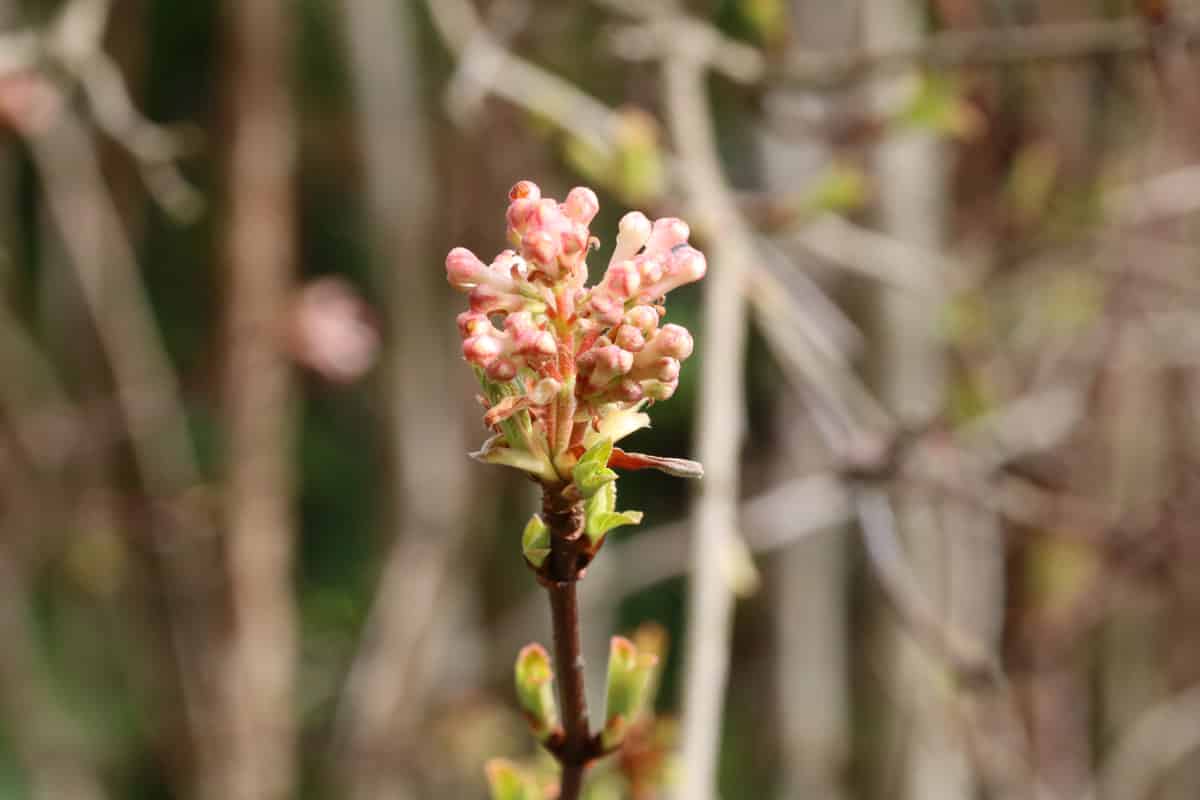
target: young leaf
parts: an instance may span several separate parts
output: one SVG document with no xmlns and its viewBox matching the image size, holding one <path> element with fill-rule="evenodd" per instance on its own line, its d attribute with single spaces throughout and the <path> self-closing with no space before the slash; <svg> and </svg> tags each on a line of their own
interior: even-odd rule
<svg viewBox="0 0 1200 800">
<path fill-rule="evenodd" d="M 535 514 L 531 517 L 524 530 L 522 537 L 522 547 L 525 558 L 536 568 L 540 568 L 550 553 L 551 549 L 549 530 L 539 516 Z"/>
<path fill-rule="evenodd" d="M 613 637 L 611 641 L 607 680 L 605 726 L 602 736 L 602 743 L 607 748 L 618 746 L 623 739 L 627 726 L 641 714 L 646 698 L 646 691 L 658 666 L 658 658 L 651 653 L 641 653 L 632 641 L 621 637 Z"/>
<path fill-rule="evenodd" d="M 625 525 L 640 524 L 643 514 L 638 511 L 615 512 L 616 490 L 615 483 L 607 483 L 599 489 L 585 502 L 585 532 L 593 546 L 597 546 L 606 534 L 613 529 Z"/>
<path fill-rule="evenodd" d="M 547 651 L 538 644 L 530 644 L 520 651 L 515 666 L 515 684 L 519 700 L 535 737 L 544 742 L 559 728 L 559 717 L 553 689 L 553 672 Z"/>
<path fill-rule="evenodd" d="M 589 499 L 604 486 L 616 480 L 617 474 L 606 467 L 613 450 L 612 439 L 602 438 L 586 451 L 580 458 L 573 470 L 572 477 L 582 496 Z"/>
<path fill-rule="evenodd" d="M 610 511 L 596 514 L 588 518 L 586 532 L 590 540 L 595 544 L 600 540 L 610 531 L 618 527 L 640 524 L 643 518 L 643 513 L 639 511 L 614 512 Z"/>
<path fill-rule="evenodd" d="M 544 796 L 534 779 L 508 760 L 496 758 L 489 761 L 485 767 L 489 785 L 491 800 L 543 800 Z"/>
</svg>

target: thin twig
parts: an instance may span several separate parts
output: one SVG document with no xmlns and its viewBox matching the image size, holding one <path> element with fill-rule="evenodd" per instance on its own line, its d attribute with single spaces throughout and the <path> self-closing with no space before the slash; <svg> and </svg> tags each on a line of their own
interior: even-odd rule
<svg viewBox="0 0 1200 800">
<path fill-rule="evenodd" d="M 1034 772 L 1030 749 L 1017 714 L 1011 688 L 997 656 L 983 643 L 945 620 L 924 594 L 900 542 L 890 501 L 885 489 L 859 485 L 854 491 L 861 532 L 869 563 L 891 606 L 915 640 L 945 665 L 956 679 L 957 686 L 975 705 L 964 714 L 963 721 L 974 739 L 973 755 L 978 759 L 981 772 L 1000 796 L 1051 797 Z"/>
<path fill-rule="evenodd" d="M 375 279 L 395 336 L 383 355 L 383 400 L 386 410 L 391 489 L 386 514 L 396 536 L 386 557 L 362 640 L 349 670 L 334 726 L 334 764 L 346 796 L 355 800 L 403 797 L 405 781 L 395 764 L 420 762 L 403 753 L 421 742 L 417 732 L 434 700 L 435 681 L 445 673 L 434 656 L 447 648 L 434 646 L 437 637 L 450 638 L 444 614 L 452 593 L 471 593 L 471 581 L 455 580 L 463 564 L 457 556 L 470 533 L 461 499 L 466 488 L 466 448 L 457 408 L 445 402 L 452 379 L 447 355 L 452 350 L 439 314 L 439 278 L 430 268 L 440 189 L 434 169 L 434 135 L 423 114 L 412 113 L 422 104 L 415 8 L 367 0 L 343 0 L 341 10 L 365 168 L 363 172 Z"/>
<path fill-rule="evenodd" d="M 293 698 L 297 641 L 292 572 L 294 525 L 292 517 L 291 378 L 282 338 L 295 262 L 294 160 L 297 145 L 290 93 L 291 36 L 284 2 L 263 0 L 255 3 L 232 2 L 227 9 L 231 132 L 228 162 L 228 223 L 224 256 L 229 268 L 227 407 L 228 433 L 227 492 L 227 560 L 232 618 L 222 697 L 230 735 L 224 766 L 224 796 L 230 800 L 282 800 L 292 795 L 296 770 Z"/>
<path fill-rule="evenodd" d="M 1200 749 L 1200 686 L 1193 686 L 1155 704 L 1134 721 L 1103 763 L 1096 783 L 1085 796 L 1085 800 L 1126 800 L 1151 796 L 1156 783 L 1185 758 Z"/>
<path fill-rule="evenodd" d="M 139 476 L 154 504 L 156 529 L 151 540 L 166 573 L 165 588 L 189 727 L 195 737 L 201 777 L 216 764 L 215 750 L 220 728 L 211 715 L 211 682 L 219 606 L 215 601 L 215 532 L 209 519 L 184 510 L 183 495 L 201 482 L 177 380 L 161 341 L 139 274 L 135 256 L 103 181 L 94 141 L 80 120 L 65 111 L 51 129 L 29 141 L 52 216 L 76 269 L 82 292 L 111 365 Z"/>
<path fill-rule="evenodd" d="M 736 547 L 745 547 L 736 534 L 744 401 L 741 376 L 745 358 L 746 310 L 743 298 L 744 278 L 754 253 L 752 240 L 743 224 L 721 170 L 705 84 L 707 64 L 699 59 L 690 41 L 676 40 L 673 46 L 663 41 L 663 73 L 667 115 L 680 159 L 689 212 L 707 238 L 712 267 L 705 284 L 703 358 L 697 428 L 697 453 L 707 472 L 693 511 L 696 528 L 690 585 L 682 753 L 684 769 L 681 797 L 704 800 L 715 796 L 716 764 L 730 657 L 733 596 L 727 568 Z"/>
<path fill-rule="evenodd" d="M 907 46 L 847 53 L 815 52 L 792 52 L 784 62 L 770 70 L 771 77 L 778 80 L 810 86 L 834 87 L 920 66 L 944 68 L 959 67 L 1016 65 L 1083 59 L 1106 55 L 1137 57 L 1148 55 L 1155 45 L 1155 30 L 1140 19 L 1045 24 L 973 31 L 944 32 Z M 1194 44 L 1200 32 L 1193 27 L 1181 26 L 1173 31 L 1185 42 Z"/>
</svg>

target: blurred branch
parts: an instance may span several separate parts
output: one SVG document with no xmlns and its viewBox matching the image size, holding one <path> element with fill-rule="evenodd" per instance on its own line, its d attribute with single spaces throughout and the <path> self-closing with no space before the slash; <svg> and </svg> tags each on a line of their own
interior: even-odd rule
<svg viewBox="0 0 1200 800">
<path fill-rule="evenodd" d="M 425 720 L 440 673 L 438 637 L 451 636 L 444 612 L 454 603 L 448 594 L 470 592 L 458 554 L 469 530 L 464 517 L 467 461 L 457 406 L 446 403 L 451 348 L 440 313 L 439 282 L 430 265 L 440 188 L 434 170 L 433 132 L 413 110 L 422 107 L 415 10 L 370 0 L 343 0 L 342 15 L 364 160 L 370 239 L 377 278 L 396 336 L 386 356 L 383 402 L 387 411 L 391 478 L 387 516 L 394 533 L 360 648 L 350 668 L 335 724 L 335 764 L 348 797 L 363 800 L 404 796 L 405 790 L 396 762 L 419 763 L 419 726 Z M 452 18 L 470 11 L 441 1 L 431 12 Z"/>
<path fill-rule="evenodd" d="M 705 23 L 673 14 L 676 3 L 629 0 L 594 0 L 597 4 L 643 21 L 642 27 L 623 27 L 610 38 L 616 53 L 633 60 L 655 60 L 661 35 L 654 27 L 669 26 L 669 34 L 691 37 L 703 47 L 715 69 L 733 80 L 749 83 L 765 79 L 812 87 L 833 88 L 920 66 L 938 68 L 1015 65 L 1083 59 L 1106 55 L 1149 56 L 1166 35 L 1179 44 L 1194 46 L 1200 39 L 1200 29 L 1192 19 L 1172 20 L 1166 28 L 1140 18 L 1015 26 L 996 29 L 945 31 L 908 45 L 857 51 L 816 50 L 792 47 L 778 63 L 767 63 L 756 49 L 724 36 Z"/>
<path fill-rule="evenodd" d="M 226 178 L 228 215 L 223 256 L 228 267 L 226 407 L 226 551 L 232 622 L 223 671 L 222 699 L 229 731 L 220 781 L 223 800 L 281 800 L 292 796 L 296 779 L 295 662 L 298 651 L 293 589 L 293 555 L 292 392 L 289 362 L 284 352 L 284 333 L 296 258 L 295 164 L 297 140 L 290 90 L 293 51 L 290 13 L 282 0 L 247 3 L 234 0 L 226 5 L 227 85 L 231 126 Z"/>
<path fill-rule="evenodd" d="M 26 768 L 32 800 L 102 800 L 108 795 L 80 739 L 79 727 L 58 704 L 47 679 L 47 671 L 39 656 L 36 637 L 30 629 L 30 620 L 35 616 L 29 605 L 29 592 L 10 552 L 0 552 L 0 634 L 5 645 L 0 650 L 0 704 L 7 719 L 15 722 L 7 728 L 18 755 Z"/>
<path fill-rule="evenodd" d="M 509 52 L 499 45 L 485 27 L 471 4 L 465 0 L 427 0 L 426 5 L 435 27 L 445 45 L 458 58 L 460 74 L 469 77 L 490 92 L 518 106 L 551 120 L 574 136 L 605 154 L 612 152 L 612 142 L 619 128 L 619 120 L 611 110 L 570 83 Z"/>
<path fill-rule="evenodd" d="M 966 710 L 962 720 L 974 738 L 973 754 L 985 779 L 997 797 L 1050 798 L 1034 771 L 1029 745 L 1020 721 L 1010 686 L 997 656 L 984 644 L 946 621 L 925 595 L 916 574 L 904 554 L 890 502 L 885 489 L 859 485 L 853 492 L 868 561 L 891 606 L 903 623 L 905 630 L 947 667 L 955 679 L 955 688 L 968 696 L 976 708 Z"/>
<path fill-rule="evenodd" d="M 964 270 L 948 256 L 857 225 L 835 214 L 824 214 L 785 237 L 786 241 L 805 250 L 810 254 L 843 269 L 860 273 L 898 288 L 923 294 L 944 293 L 942 282 L 947 279 L 962 278 Z"/>
<path fill-rule="evenodd" d="M 872 51 L 841 53 L 792 51 L 783 62 L 771 70 L 772 78 L 805 85 L 832 87 L 918 66 L 934 68 L 1017 65 L 1041 62 L 1083 59 L 1105 55 L 1145 56 L 1151 52 L 1160 31 L 1140 19 L 1131 18 L 1113 21 L 1094 21 L 1007 27 L 987 30 L 942 32 L 910 45 Z M 1171 31 L 1194 44 L 1200 31 L 1187 27 Z"/>
<path fill-rule="evenodd" d="M 201 483 L 177 379 L 160 338 L 134 255 L 102 176 L 95 144 L 85 126 L 70 112 L 63 109 L 50 127 L 28 140 L 51 214 L 76 270 L 83 295 L 110 363 L 139 476 L 153 503 L 151 546 L 164 570 L 163 586 L 189 729 L 195 739 L 197 777 L 203 778 L 217 761 L 214 749 L 220 736 L 211 701 L 219 622 L 215 529 L 206 513 L 193 507 L 185 495 Z"/>
<path fill-rule="evenodd" d="M 708 66 L 706 43 L 689 34 L 690 28 L 660 39 L 665 110 L 677 150 L 688 215 L 704 234 L 712 266 L 704 286 L 703 323 L 696 451 L 707 472 L 692 510 L 695 527 L 689 590 L 682 745 L 683 776 L 679 795 L 693 800 L 708 800 L 716 795 L 716 772 L 732 640 L 733 583 L 730 564 L 747 557 L 737 552 L 746 548 L 736 531 L 745 405 L 743 375 L 747 321 L 743 296 L 745 276 L 755 258 L 754 245 L 723 175 L 706 86 Z"/>
<path fill-rule="evenodd" d="M 1172 220 L 1193 214 L 1200 210 L 1200 165 L 1192 164 L 1109 192 L 1104 198 L 1104 210 L 1119 222 L 1131 225 L 1141 225 Z"/>
<path fill-rule="evenodd" d="M 1200 686 L 1194 686 L 1157 703 L 1138 717 L 1115 745 L 1100 769 L 1097 784 L 1087 793 L 1086 800 L 1128 800 L 1152 796 L 1158 782 L 1185 758 L 1200 749 Z"/>
<path fill-rule="evenodd" d="M 57 88 L 62 98 L 68 97 L 72 83 L 80 87 L 92 111 L 95 123 L 120 147 L 126 150 L 137 165 L 150 194 L 166 212 L 183 221 L 193 221 L 203 209 L 203 196 L 187 182 L 176 162 L 194 148 L 186 139 L 145 118 L 132 102 L 128 87 L 115 62 L 103 49 L 103 37 L 113 0 L 70 0 L 45 29 L 26 29 L 0 34 L 0 80 L 36 73 L 49 80 L 59 73 L 66 77 Z"/>
</svg>

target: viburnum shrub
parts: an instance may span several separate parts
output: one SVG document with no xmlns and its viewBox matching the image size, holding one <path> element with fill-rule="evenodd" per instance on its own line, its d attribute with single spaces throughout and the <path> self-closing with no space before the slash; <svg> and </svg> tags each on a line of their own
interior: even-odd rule
<svg viewBox="0 0 1200 800">
<path fill-rule="evenodd" d="M 473 457 L 525 471 L 543 487 L 543 512 L 530 520 L 522 537 L 524 558 L 548 593 L 553 617 L 554 659 L 536 643 L 521 650 L 516 666 L 517 693 L 534 735 L 562 766 L 558 800 L 578 798 L 587 765 L 619 748 L 631 721 L 640 713 L 658 660 L 626 639 L 614 638 L 609 663 L 605 722 L 599 733 L 590 731 L 584 689 L 575 585 L 613 528 L 641 522 L 642 513 L 616 510 L 616 469 L 658 469 L 681 477 L 701 477 L 700 465 L 692 461 L 626 452 L 614 444 L 650 423 L 645 409 L 677 391 L 681 363 L 692 353 L 693 339 L 685 327 L 663 322 L 665 296 L 672 289 L 700 279 L 707 269 L 704 255 L 688 244 L 689 227 L 676 217 L 651 220 L 636 210 L 621 218 L 613 254 L 601 279 L 589 288 L 587 256 L 599 244 L 588 228 L 600 207 L 594 191 L 580 186 L 570 191 L 563 203 L 542 196 L 538 186 L 523 180 L 511 189 L 507 217 L 508 248 L 486 264 L 466 248 L 454 248 L 445 259 L 449 283 L 468 295 L 470 308 L 458 316 L 464 358 L 473 366 L 481 385 L 485 425 L 494 432 Z M 542 788 L 506 761 L 490 763 L 487 774 L 496 800 L 542 799 Z"/>
</svg>

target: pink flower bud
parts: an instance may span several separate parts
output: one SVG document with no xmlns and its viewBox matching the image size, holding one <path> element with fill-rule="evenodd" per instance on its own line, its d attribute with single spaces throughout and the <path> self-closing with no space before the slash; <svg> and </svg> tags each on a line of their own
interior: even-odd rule
<svg viewBox="0 0 1200 800">
<path fill-rule="evenodd" d="M 520 312 L 509 315 L 505 321 L 505 333 L 510 337 L 511 352 L 524 358 L 534 360 L 545 359 L 557 355 L 557 346 L 552 334 L 538 326 L 529 312 Z"/>
<path fill-rule="evenodd" d="M 591 316 L 607 325 L 618 324 L 624 315 L 624 304 L 640 287 L 642 279 L 637 263 L 628 260 L 611 264 L 600 284 L 593 289 L 589 302 Z"/>
<path fill-rule="evenodd" d="M 646 345 L 636 356 L 635 364 L 639 369 L 647 367 L 663 357 L 667 357 L 680 361 L 684 360 L 690 356 L 693 350 L 693 340 L 689 332 L 683 327 L 673 324 L 668 324 L 661 329 L 648 341 Z"/>
<path fill-rule="evenodd" d="M 643 276 L 643 287 L 638 298 L 647 301 L 662 297 L 675 288 L 699 280 L 705 275 L 707 267 L 706 259 L 701 252 L 689 246 L 682 246 L 671 252 L 667 264 L 660 278 L 650 281 Z"/>
<path fill-rule="evenodd" d="M 540 189 L 537 184 L 527 180 L 521 180 L 510 189 L 509 194 L 510 201 L 526 200 L 536 202 L 541 199 Z"/>
<path fill-rule="evenodd" d="M 637 381 L 630 378 L 623 379 L 618 388 L 617 395 L 620 400 L 629 403 L 635 403 L 641 400 L 645 397 L 645 392 L 641 384 Z"/>
<path fill-rule="evenodd" d="M 681 367 L 680 363 L 677 359 L 669 357 L 664 357 L 656 361 L 652 366 L 653 376 L 656 380 L 664 382 L 677 381 L 679 376 Z"/>
<path fill-rule="evenodd" d="M 635 328 L 646 338 L 651 337 L 657 329 L 659 318 L 658 312 L 654 307 L 646 305 L 638 305 L 629 310 L 626 314 L 624 320 L 626 324 Z"/>
<path fill-rule="evenodd" d="M 623 261 L 610 266 L 606 272 L 599 289 L 604 292 L 624 301 L 632 297 L 640 289 L 642 277 L 637 265 L 632 261 Z"/>
<path fill-rule="evenodd" d="M 509 228 L 518 233 L 518 237 L 525 228 L 530 217 L 536 210 L 541 198 L 540 188 L 530 181 L 519 181 L 509 192 L 510 203 L 506 216 Z"/>
<path fill-rule="evenodd" d="M 522 255 L 543 271 L 547 271 L 556 266 L 557 258 L 560 251 L 559 244 L 552 235 L 544 230 L 530 230 L 521 241 Z"/>
<path fill-rule="evenodd" d="M 591 189 L 584 187 L 576 187 L 570 191 L 563 206 L 563 211 L 566 216 L 576 222 L 586 227 L 594 219 L 599 209 L 599 202 L 597 197 Z"/>
<path fill-rule="evenodd" d="M 601 324 L 606 326 L 618 323 L 621 319 L 624 311 L 624 301 L 611 295 L 593 292 L 588 302 L 586 312 Z"/>
<path fill-rule="evenodd" d="M 470 291 L 469 298 L 470 307 L 473 311 L 485 314 L 502 313 L 509 313 L 523 309 L 528 305 L 529 301 L 519 295 L 500 292 L 486 285 L 479 285 Z"/>
<path fill-rule="evenodd" d="M 637 263 L 641 281 L 643 287 L 642 296 L 646 296 L 647 291 L 656 286 L 664 278 L 666 264 L 661 256 L 643 256 L 639 258 Z M 650 299 L 660 296 L 662 293 L 651 295 Z"/>
<path fill-rule="evenodd" d="M 602 389 L 619 376 L 629 372 L 633 365 L 633 354 L 614 345 L 603 343 L 607 340 L 600 339 L 597 345 L 578 358 L 580 375 L 585 378 L 589 393 Z"/>
<path fill-rule="evenodd" d="M 621 349 L 636 353 L 644 348 L 646 341 L 641 331 L 635 327 L 628 325 L 621 325 L 616 331 L 614 335 L 614 341 Z"/>
<path fill-rule="evenodd" d="M 577 223 L 568 227 L 561 235 L 561 253 L 572 256 L 580 256 L 586 253 L 588 247 L 590 234 L 586 226 Z M 574 262 L 582 259 L 570 259 Z"/>
<path fill-rule="evenodd" d="M 654 222 L 651 234 L 645 245 L 645 251 L 647 255 L 652 255 L 664 253 L 679 245 L 687 242 L 690 233 L 689 226 L 680 219 L 667 217 L 658 219 Z"/>
<path fill-rule="evenodd" d="M 471 363 L 485 368 L 494 363 L 503 350 L 503 344 L 499 339 L 491 335 L 485 333 L 479 335 L 471 336 L 463 341 L 462 350 L 464 358 Z"/>
<path fill-rule="evenodd" d="M 512 380 L 516 376 L 517 370 L 517 365 L 509 359 L 499 358 L 492 362 L 485 370 L 489 378 L 498 382 L 504 382 Z"/>
<path fill-rule="evenodd" d="M 613 255 L 610 263 L 632 259 L 644 246 L 651 235 L 652 225 L 648 218 L 640 212 L 634 211 L 623 216 L 619 224 L 619 229 Z"/>
<path fill-rule="evenodd" d="M 460 335 L 464 339 L 478 335 L 496 333 L 494 327 L 486 314 L 471 310 L 460 313 L 457 318 L 457 323 Z"/>
<path fill-rule="evenodd" d="M 457 247 L 450 251 L 446 258 L 446 270 L 449 283 L 456 288 L 463 289 L 468 289 L 478 285 L 487 269 L 481 260 L 467 248 Z"/>
</svg>

